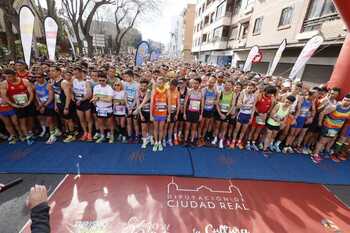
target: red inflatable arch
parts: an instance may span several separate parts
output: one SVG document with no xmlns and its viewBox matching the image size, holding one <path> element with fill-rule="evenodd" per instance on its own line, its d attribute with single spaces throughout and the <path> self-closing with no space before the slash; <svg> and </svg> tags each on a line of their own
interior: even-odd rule
<svg viewBox="0 0 350 233">
<path fill-rule="evenodd" d="M 333 87 L 340 87 L 342 91 L 341 94 L 343 96 L 350 93 L 350 34 L 348 34 L 345 40 L 333 72 L 329 82 L 328 83 L 328 87 L 332 88 Z M 349 32 L 350 28 L 350 0 L 333 0 L 347 27 Z"/>
</svg>

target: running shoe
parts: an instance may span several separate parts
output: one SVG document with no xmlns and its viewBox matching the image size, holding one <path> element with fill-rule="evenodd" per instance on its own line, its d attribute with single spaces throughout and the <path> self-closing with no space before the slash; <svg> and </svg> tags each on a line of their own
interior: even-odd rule
<svg viewBox="0 0 350 233">
<path fill-rule="evenodd" d="M 73 133 L 74 136 L 78 136 L 79 135 L 79 131 L 78 130 L 74 130 Z"/>
<path fill-rule="evenodd" d="M 163 147 L 166 147 L 167 143 L 165 139 L 163 139 L 161 144 L 162 144 Z M 158 147 L 158 149 L 159 149 L 159 148 Z"/>
<path fill-rule="evenodd" d="M 33 138 L 31 137 L 33 136 L 27 136 L 26 139 L 27 145 L 32 145 L 34 142 Z"/>
<path fill-rule="evenodd" d="M 20 136 L 20 141 L 24 142 L 26 139 L 26 137 L 24 136 Z"/>
<path fill-rule="evenodd" d="M 40 138 L 44 137 L 47 131 L 45 126 L 44 128 L 43 126 L 42 131 L 39 135 Z"/>
<path fill-rule="evenodd" d="M 53 134 L 57 137 L 58 137 L 62 136 L 62 132 L 57 128 L 55 128 L 55 133 Z"/>
<path fill-rule="evenodd" d="M 143 141 L 141 148 L 144 149 L 146 148 L 148 144 L 148 140 L 145 138 L 142 139 Z"/>
<path fill-rule="evenodd" d="M 238 141 L 237 145 L 240 150 L 243 150 L 244 148 L 244 146 L 242 142 L 240 141 Z"/>
<path fill-rule="evenodd" d="M 302 151 L 302 153 L 306 155 L 311 154 L 309 152 L 309 148 L 305 147 L 304 147 Z"/>
<path fill-rule="evenodd" d="M 337 157 L 342 161 L 344 161 L 348 160 L 348 156 L 344 155 L 346 154 L 342 154 Z"/>
<path fill-rule="evenodd" d="M 218 139 L 217 138 L 216 136 L 211 143 L 212 145 L 216 145 Z"/>
<path fill-rule="evenodd" d="M 46 142 L 46 144 L 50 145 L 55 143 L 57 139 L 55 135 L 56 134 L 52 134 Z"/>
<path fill-rule="evenodd" d="M 263 150 L 264 147 L 263 143 L 259 143 L 258 146 L 259 150 Z"/>
<path fill-rule="evenodd" d="M 245 149 L 251 151 L 252 149 L 252 147 L 250 143 L 247 143 Z"/>
<path fill-rule="evenodd" d="M 158 151 L 163 151 L 163 147 L 162 143 L 159 143 L 158 146 Z"/>
<path fill-rule="evenodd" d="M 235 140 L 232 140 L 232 141 L 229 147 L 232 149 L 234 149 L 236 147 L 236 143 Z"/>
<path fill-rule="evenodd" d="M 278 153 L 281 153 L 282 152 L 280 148 L 280 146 L 275 144 L 274 147 L 274 151 Z"/>
<path fill-rule="evenodd" d="M 107 132 L 106 138 L 109 139 L 111 137 L 111 133 L 109 132 Z"/>
<path fill-rule="evenodd" d="M 76 140 L 76 136 L 74 134 L 72 135 L 68 135 L 63 141 L 64 143 L 68 143 L 72 142 Z"/>
<path fill-rule="evenodd" d="M 223 142 L 222 138 L 219 142 L 219 148 L 222 149 L 224 148 Z"/>
<path fill-rule="evenodd" d="M 168 140 L 168 142 L 167 142 L 169 146 L 173 146 L 174 145 L 172 141 L 173 140 Z"/>
<path fill-rule="evenodd" d="M 111 135 L 108 142 L 110 143 L 108 144 L 113 144 L 114 142 L 114 137 L 115 136 Z"/>
<path fill-rule="evenodd" d="M 177 138 L 175 138 L 174 141 L 174 145 L 179 145 L 179 142 Z"/>
<path fill-rule="evenodd" d="M 16 144 L 17 140 L 16 137 L 12 136 L 11 135 L 8 139 L 8 143 L 11 144 Z"/>
<path fill-rule="evenodd" d="M 321 156 L 317 154 L 311 156 L 311 160 L 316 164 L 319 164 L 322 160 Z"/>
<path fill-rule="evenodd" d="M 5 135 L 6 134 L 1 133 L 0 134 L 0 139 L 5 140 L 9 138 Z"/>
<path fill-rule="evenodd" d="M 94 138 L 93 136 L 93 140 L 96 140 L 100 138 L 101 134 L 99 133 L 95 133 Z"/>
<path fill-rule="evenodd" d="M 152 146 L 153 145 L 155 144 L 153 136 L 149 136 L 149 140 Z"/>
<path fill-rule="evenodd" d="M 93 140 L 92 135 L 89 133 L 87 133 L 87 140 L 88 142 L 92 142 Z"/>
<path fill-rule="evenodd" d="M 123 136 L 122 139 L 122 143 L 125 144 L 127 143 L 127 140 L 125 136 Z"/>
<path fill-rule="evenodd" d="M 205 144 L 205 142 L 203 138 L 200 138 L 198 141 L 197 146 L 200 147 L 204 146 Z"/>
<path fill-rule="evenodd" d="M 275 152 L 275 148 L 273 144 L 270 144 L 269 147 L 268 147 L 271 152 Z"/>
<path fill-rule="evenodd" d="M 101 143 L 105 141 L 105 137 L 104 136 L 100 136 L 95 142 L 99 144 L 100 143 Z"/>
<path fill-rule="evenodd" d="M 155 143 L 153 146 L 153 150 L 152 148 L 153 152 L 157 152 L 158 150 L 158 143 Z"/>
<path fill-rule="evenodd" d="M 259 151 L 259 148 L 255 145 L 257 144 L 253 143 L 251 145 L 251 149 L 255 151 Z"/>
<path fill-rule="evenodd" d="M 331 157 L 331 159 L 335 162 L 341 162 L 341 161 L 336 154 L 332 154 Z"/>
<path fill-rule="evenodd" d="M 80 139 L 80 141 L 87 141 L 87 135 L 88 137 L 87 133 L 84 133 Z"/>
<path fill-rule="evenodd" d="M 122 141 L 122 135 L 120 133 L 117 138 L 117 141 L 120 141 L 118 142 Z"/>
</svg>

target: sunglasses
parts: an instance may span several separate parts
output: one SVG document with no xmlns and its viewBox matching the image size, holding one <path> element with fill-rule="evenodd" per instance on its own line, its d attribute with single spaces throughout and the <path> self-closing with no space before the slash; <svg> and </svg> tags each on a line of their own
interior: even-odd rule
<svg viewBox="0 0 350 233">
<path fill-rule="evenodd" d="M 105 82 L 107 80 L 103 79 L 101 80 L 98 81 L 100 82 Z"/>
</svg>

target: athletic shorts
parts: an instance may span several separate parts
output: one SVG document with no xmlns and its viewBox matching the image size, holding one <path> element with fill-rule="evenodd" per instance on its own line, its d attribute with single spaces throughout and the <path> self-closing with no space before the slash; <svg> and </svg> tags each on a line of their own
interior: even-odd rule
<svg viewBox="0 0 350 233">
<path fill-rule="evenodd" d="M 21 118 L 32 117 L 36 115 L 36 110 L 34 104 L 30 104 L 30 105 L 24 108 L 17 108 L 16 110 L 16 114 L 18 118 Z"/>
<path fill-rule="evenodd" d="M 279 131 L 280 130 L 280 126 L 276 126 L 270 125 L 268 122 L 266 125 L 267 129 L 271 130 L 272 131 Z"/>
<path fill-rule="evenodd" d="M 253 118 L 252 123 L 252 127 L 255 128 L 260 129 L 264 128 L 266 124 L 262 124 L 257 122 L 257 115 L 254 115 Z"/>
<path fill-rule="evenodd" d="M 176 121 L 183 122 L 184 120 L 184 116 L 183 118 L 184 113 L 183 112 L 179 112 L 178 120 Z"/>
<path fill-rule="evenodd" d="M 194 123 L 198 123 L 199 121 L 200 116 L 200 112 L 195 112 L 187 111 L 186 115 L 187 119 L 187 122 Z"/>
<path fill-rule="evenodd" d="M 250 120 L 251 116 L 251 114 L 239 113 L 237 119 L 238 122 L 242 124 L 248 124 Z"/>
<path fill-rule="evenodd" d="M 56 114 L 55 110 L 52 108 L 45 108 L 44 112 L 42 114 L 39 110 L 38 113 L 38 115 L 43 116 L 49 116 L 47 117 L 55 116 Z"/>
<path fill-rule="evenodd" d="M 96 114 L 96 106 L 93 104 L 91 104 L 90 108 L 92 113 L 95 114 Z"/>
<path fill-rule="evenodd" d="M 6 117 L 10 117 L 16 115 L 16 111 L 13 109 L 9 111 L 0 112 L 0 116 Z"/>
<path fill-rule="evenodd" d="M 153 116 L 154 121 L 157 122 L 165 122 L 167 120 L 167 116 Z"/>
<path fill-rule="evenodd" d="M 143 121 L 141 117 L 140 116 L 141 123 L 146 123 L 150 122 L 150 112 L 141 111 L 141 113 L 144 118 L 144 119 Z"/>
<path fill-rule="evenodd" d="M 326 127 L 322 127 L 321 132 L 321 136 L 330 138 L 334 138 L 337 137 L 340 131 L 339 129 L 330 129 Z"/>
<path fill-rule="evenodd" d="M 57 105 L 59 112 L 60 117 L 61 117 L 66 120 L 69 120 L 74 119 L 75 116 L 74 113 L 75 110 L 73 105 L 71 104 L 68 109 L 68 113 L 66 114 L 64 114 L 64 105 Z"/>
<path fill-rule="evenodd" d="M 299 129 L 303 128 L 306 120 L 306 117 L 298 116 L 296 120 L 296 121 L 297 122 L 290 127 Z"/>
<path fill-rule="evenodd" d="M 215 113 L 214 109 L 210 110 L 205 110 L 204 108 L 203 114 L 203 118 L 213 118 L 215 114 Z"/>
<path fill-rule="evenodd" d="M 130 110 L 129 112 L 128 108 L 126 112 L 127 112 L 127 118 L 131 118 L 137 120 L 138 119 L 138 115 L 134 115 L 133 112 L 136 110 L 134 109 Z"/>
<path fill-rule="evenodd" d="M 82 102 L 81 102 L 79 106 L 77 105 L 75 105 L 77 110 L 84 112 L 91 110 L 91 102 L 90 104 L 89 100 L 87 100 Z"/>
<path fill-rule="evenodd" d="M 175 123 L 176 122 L 175 118 L 176 114 L 176 112 L 172 112 L 174 113 L 171 113 L 170 118 L 170 123 Z"/>
</svg>

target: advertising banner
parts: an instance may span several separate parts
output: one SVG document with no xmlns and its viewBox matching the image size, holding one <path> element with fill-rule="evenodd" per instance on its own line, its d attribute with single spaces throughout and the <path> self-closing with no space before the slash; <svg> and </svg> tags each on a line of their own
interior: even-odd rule
<svg viewBox="0 0 350 233">
<path fill-rule="evenodd" d="M 31 54 L 32 45 L 33 37 L 34 24 L 35 18 L 33 13 L 29 7 L 27 6 L 22 6 L 19 13 L 19 21 L 21 41 L 23 50 L 24 58 L 27 65 L 30 66 Z"/>
<path fill-rule="evenodd" d="M 244 66 L 243 68 L 243 72 L 247 72 L 250 71 L 252 66 L 253 60 L 259 53 L 259 47 L 257 46 L 253 46 L 255 47 L 252 47 L 249 53 Z"/>
<path fill-rule="evenodd" d="M 136 53 L 135 56 L 135 65 L 138 66 L 142 66 L 147 60 L 149 56 L 149 46 L 148 42 L 145 41 L 141 41 L 137 47 Z"/>
<path fill-rule="evenodd" d="M 280 60 L 285 49 L 287 45 L 287 41 L 288 40 L 284 39 L 281 44 L 275 55 L 275 56 L 269 70 L 268 71 L 266 75 L 268 76 L 272 76 Z"/>
<path fill-rule="evenodd" d="M 47 47 L 49 58 L 49 60 L 54 61 L 55 61 L 55 55 L 57 38 L 58 26 L 55 20 L 51 17 L 46 17 L 44 21 L 45 34 Z"/>
</svg>

